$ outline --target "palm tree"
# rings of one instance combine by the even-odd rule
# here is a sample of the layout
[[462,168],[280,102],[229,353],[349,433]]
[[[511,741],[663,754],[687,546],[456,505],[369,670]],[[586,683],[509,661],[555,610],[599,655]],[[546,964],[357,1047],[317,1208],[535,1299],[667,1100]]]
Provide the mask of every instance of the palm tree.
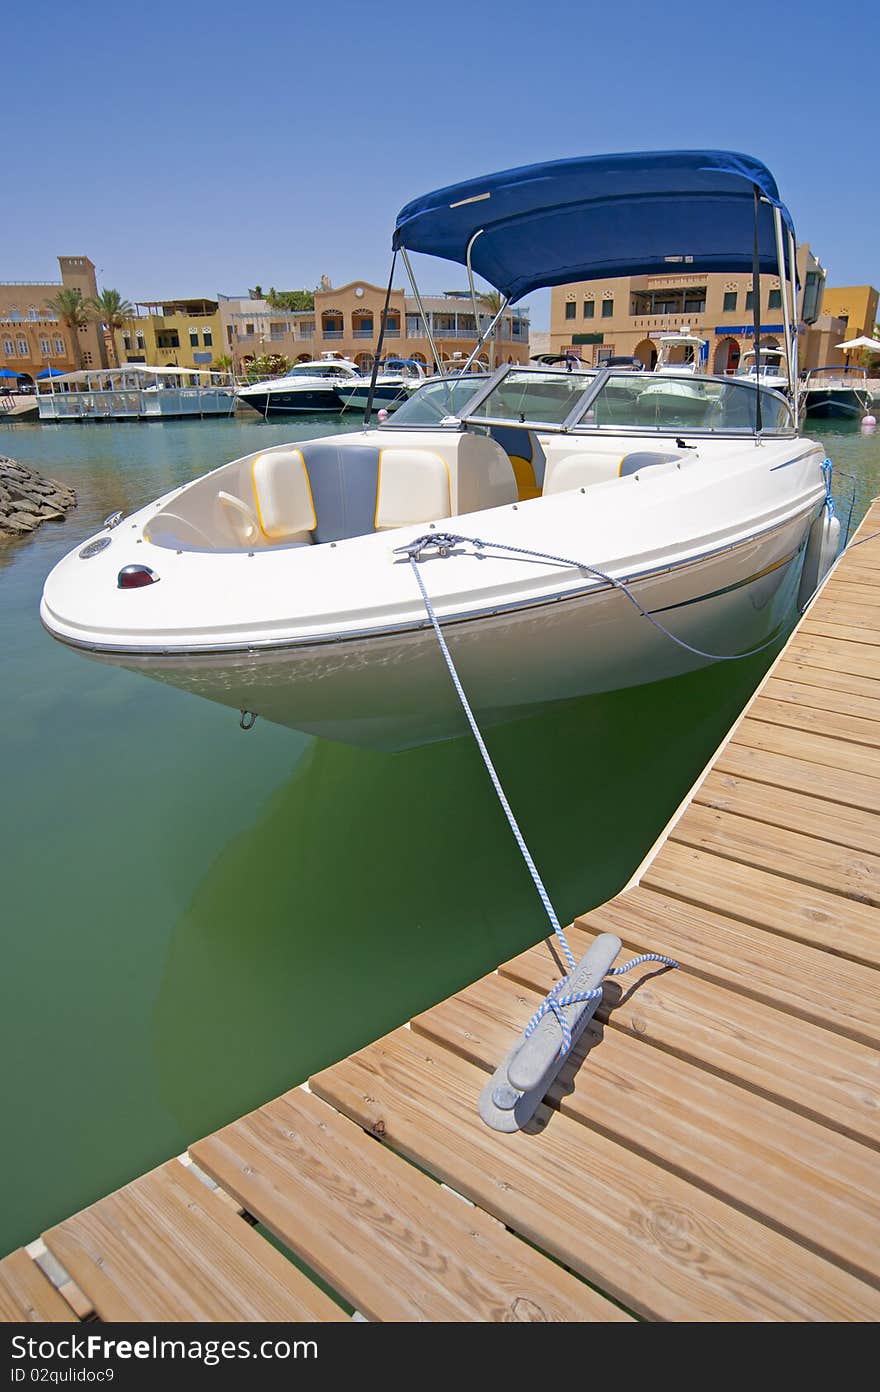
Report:
[[[502,305],[502,296],[496,289],[479,294],[479,300],[488,309],[490,319],[495,317]],[[496,344],[498,333],[497,324],[490,341],[490,368],[495,370]]]
[[119,367],[119,356],[115,334],[124,327],[126,322],[134,316],[134,307],[114,289],[106,289],[88,301],[86,306],[89,313],[105,330],[112,349],[113,366]]
[[46,301],[46,305],[63,325],[69,330],[73,344],[74,363],[77,370],[82,367],[82,355],[78,332],[89,323],[89,312],[80,290],[76,288],[64,287],[58,291],[55,297]]

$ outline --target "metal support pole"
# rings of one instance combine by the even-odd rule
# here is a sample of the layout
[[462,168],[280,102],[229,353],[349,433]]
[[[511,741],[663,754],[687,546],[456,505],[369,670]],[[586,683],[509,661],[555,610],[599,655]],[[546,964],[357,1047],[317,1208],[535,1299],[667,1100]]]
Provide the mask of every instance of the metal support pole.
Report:
[[477,341],[463,368],[461,369],[462,375],[467,371],[483,344],[488,338],[495,328],[509,304],[509,297],[503,296],[501,304],[496,314],[491,321],[484,334],[478,337]]
[[790,392],[793,399],[796,392],[796,384],[792,370],[792,354],[790,305],[785,267],[785,262],[782,217],[780,209],[777,205],[774,209],[774,225],[778,265],[780,280],[786,350],[786,360]]
[[799,401],[800,385],[798,356],[799,338],[799,318],[797,276],[797,252],[794,234],[789,230],[788,238],[791,275],[790,286],[792,305],[792,370],[795,382],[794,405],[794,421],[796,430],[799,424]]
[[401,246],[400,251],[418,307],[426,335],[430,343],[435,363],[435,370],[439,373],[441,369],[441,360],[431,331],[430,324],[423,306],[420,293],[406,249]]

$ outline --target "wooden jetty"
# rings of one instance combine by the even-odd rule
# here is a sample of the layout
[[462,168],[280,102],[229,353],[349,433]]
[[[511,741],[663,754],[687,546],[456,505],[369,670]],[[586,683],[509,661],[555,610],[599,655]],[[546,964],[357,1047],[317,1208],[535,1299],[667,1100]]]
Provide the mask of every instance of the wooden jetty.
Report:
[[[628,955],[652,949],[678,958],[678,972],[647,965],[606,986],[604,1003],[527,1133],[500,1136],[479,1121],[475,1103],[485,1080],[561,971],[553,943],[542,943],[390,1034],[55,1227],[0,1263],[0,1314],[5,1319],[372,1320],[877,1320],[880,1310],[880,572],[880,537],[848,551],[631,887],[572,926],[576,956],[600,930],[618,934]],[[880,502],[860,527],[859,538],[880,530]]]

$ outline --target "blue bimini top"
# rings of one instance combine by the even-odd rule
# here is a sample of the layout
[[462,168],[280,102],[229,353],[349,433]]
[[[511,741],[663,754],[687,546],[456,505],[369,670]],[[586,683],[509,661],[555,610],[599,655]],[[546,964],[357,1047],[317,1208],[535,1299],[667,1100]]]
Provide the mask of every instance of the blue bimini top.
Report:
[[[781,209],[784,231],[794,231],[791,216],[780,200],[776,182],[764,164],[745,154],[712,150],[634,153],[576,158],[515,168],[441,189],[408,203],[398,215],[392,245],[466,265],[469,244],[473,270],[515,303],[531,290],[570,282],[628,275],[751,271],[755,223],[754,196],[759,195],[757,226],[760,272],[778,273],[773,209]],[[787,274],[788,238],[783,238]]]

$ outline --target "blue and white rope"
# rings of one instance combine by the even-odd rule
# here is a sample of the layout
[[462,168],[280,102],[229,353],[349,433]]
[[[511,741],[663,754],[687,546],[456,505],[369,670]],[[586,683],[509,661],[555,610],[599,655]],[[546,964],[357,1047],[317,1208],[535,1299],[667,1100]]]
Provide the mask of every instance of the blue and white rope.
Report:
[[822,473],[826,491],[825,503],[829,518],[834,518],[837,514],[832,491],[833,463],[827,456],[820,466]]
[[[420,572],[419,559],[425,546],[439,546],[442,554],[446,554],[445,543],[458,543],[469,539],[444,535],[423,537],[401,550],[406,552],[451,679],[467,719],[497,796],[569,968],[569,973],[556,984],[526,1026],[525,1037],[529,1037],[545,1015],[552,1011],[560,1027],[562,1038],[558,1057],[565,1058],[572,1045],[571,1029],[564,1013],[564,1007],[599,999],[603,993],[601,986],[582,992],[561,994],[576,966],[576,961],[541,877],[505,793],[462,684]],[[608,975],[619,975],[644,962],[656,961],[674,969],[679,965],[674,960],[659,954],[648,953],[640,955],[621,967],[609,969]]]

